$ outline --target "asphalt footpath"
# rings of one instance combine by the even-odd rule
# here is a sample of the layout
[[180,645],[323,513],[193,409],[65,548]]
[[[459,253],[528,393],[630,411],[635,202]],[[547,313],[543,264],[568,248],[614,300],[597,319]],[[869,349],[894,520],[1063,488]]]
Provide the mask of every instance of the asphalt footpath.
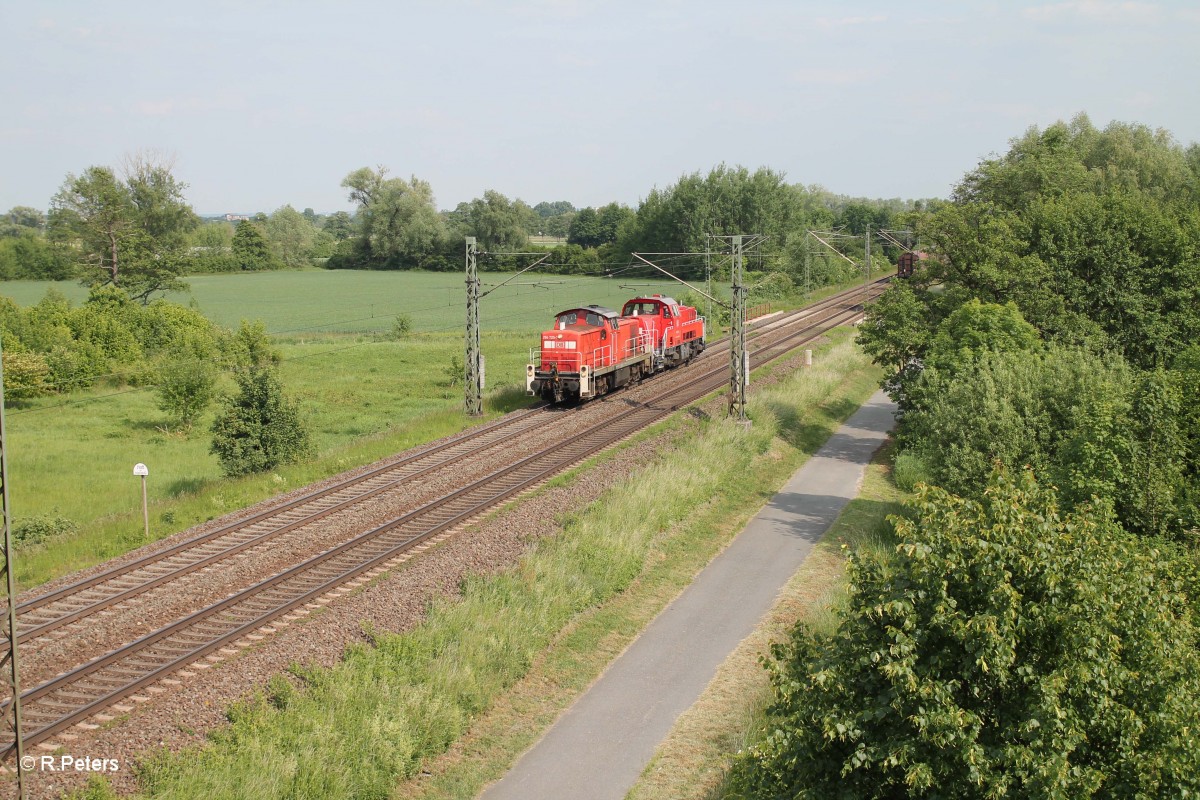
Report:
[[791,479],[746,527],[649,626],[518,762],[504,777],[483,791],[482,800],[618,800],[627,794],[679,716],[695,702],[725,660],[773,606],[778,594],[847,503],[857,495],[865,468],[893,425],[895,406],[881,391],[872,396]]

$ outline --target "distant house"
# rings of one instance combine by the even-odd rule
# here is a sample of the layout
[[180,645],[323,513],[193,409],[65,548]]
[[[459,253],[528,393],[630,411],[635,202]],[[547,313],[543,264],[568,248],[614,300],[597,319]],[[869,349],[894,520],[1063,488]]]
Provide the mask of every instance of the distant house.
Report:
[[224,217],[226,221],[232,222],[241,221],[246,221],[250,220],[250,216],[237,214],[227,213]]

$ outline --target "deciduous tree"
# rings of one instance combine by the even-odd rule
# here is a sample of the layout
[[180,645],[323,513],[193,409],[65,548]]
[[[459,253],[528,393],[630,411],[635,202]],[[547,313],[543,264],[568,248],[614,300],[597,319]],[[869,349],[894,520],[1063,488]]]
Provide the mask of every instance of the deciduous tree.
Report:
[[197,224],[198,219],[182,195],[187,186],[174,177],[169,163],[153,156],[139,155],[126,160],[123,180],[107,167],[90,167],[80,176],[69,175],[52,201],[48,228],[53,237],[72,246],[87,271],[85,285],[118,285],[136,299],[146,303],[153,294],[186,288],[180,278],[186,257],[187,235]]
[[271,214],[265,226],[266,233],[275,256],[287,267],[298,268],[311,265],[311,251],[315,241],[317,230],[312,221],[289,205],[285,205]]
[[387,169],[382,167],[375,170],[365,167],[351,173],[342,181],[342,186],[350,190],[349,197],[358,207],[356,218],[358,232],[346,254],[352,266],[380,269],[413,268],[422,266],[435,256],[445,235],[444,223],[436,210],[431,185],[413,176],[408,180],[387,177]]
[[1029,473],[1016,478],[1001,474],[978,503],[933,488],[919,493],[914,518],[893,519],[900,544],[886,561],[852,557],[844,618],[834,634],[825,638],[798,627],[790,643],[775,648],[770,733],[739,760],[734,779],[745,796],[766,798],[895,797],[918,798],[1123,798],[1185,796],[1200,791],[1200,749],[1194,746],[1200,718],[1200,663],[1196,629],[1176,567],[1164,554],[1121,532],[1100,510],[1061,515],[1052,492],[1038,487]]

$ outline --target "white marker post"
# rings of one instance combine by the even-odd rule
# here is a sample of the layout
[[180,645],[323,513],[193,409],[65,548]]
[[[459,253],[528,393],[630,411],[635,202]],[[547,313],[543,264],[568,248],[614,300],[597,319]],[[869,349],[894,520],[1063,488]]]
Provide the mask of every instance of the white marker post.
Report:
[[148,541],[149,537],[149,530],[148,509],[146,480],[148,475],[148,469],[146,465],[139,462],[133,466],[133,475],[141,477],[145,539]]

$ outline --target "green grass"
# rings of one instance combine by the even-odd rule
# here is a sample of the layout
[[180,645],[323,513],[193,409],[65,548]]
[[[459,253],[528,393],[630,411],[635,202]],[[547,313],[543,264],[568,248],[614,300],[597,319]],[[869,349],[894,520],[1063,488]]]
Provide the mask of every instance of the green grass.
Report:
[[[333,474],[458,431],[475,422],[462,414],[462,388],[449,382],[444,368],[461,349],[461,336],[430,333],[395,342],[348,336],[283,341],[282,377],[286,390],[298,399],[314,430],[318,457],[265,474],[235,480],[223,479],[216,458],[208,452],[213,409],[207,412],[188,435],[167,431],[167,416],[157,409],[153,390],[124,391],[106,398],[100,390],[74,399],[83,401],[64,406],[61,399],[44,399],[26,409],[12,409],[7,416],[12,511],[16,520],[36,515],[65,516],[81,524],[79,533],[21,549],[15,574],[24,588],[107,559],[143,544],[140,483],[131,473],[134,462],[147,463],[152,540]],[[522,383],[528,338],[513,332],[484,337],[491,387],[485,407],[490,416],[527,403]]]
[[[233,724],[204,748],[181,756],[159,755],[141,771],[146,794],[157,797],[323,797],[408,796],[418,787],[434,796],[472,797],[483,781],[497,776],[538,732],[521,720],[500,725],[508,733],[486,741],[486,757],[452,773],[433,766],[440,780],[395,786],[461,737],[483,713],[538,665],[536,706],[542,714],[555,703],[566,703],[697,572],[812,449],[817,421],[828,432],[872,390],[878,375],[841,335],[819,367],[798,372],[763,394],[774,406],[757,400],[751,407],[755,425],[748,433],[722,419],[695,421],[656,462],[635,473],[581,513],[572,514],[557,536],[539,541],[517,566],[491,578],[465,580],[461,601],[436,603],[424,624],[408,634],[376,636],[377,648],[359,647],[334,669],[301,670],[305,685],[299,692],[276,680],[270,692],[233,710]],[[805,431],[792,435],[775,409],[791,403],[809,407]],[[791,445],[803,441],[809,452]]]
[[[152,388],[100,387],[68,397],[45,397],[9,409],[6,417],[13,519],[62,515],[79,524],[79,533],[23,548],[15,571],[23,589],[101,561],[143,544],[139,481],[131,475],[133,463],[144,462],[150,467],[151,539],[156,539],[279,493],[464,428],[461,388],[446,375],[452,358],[462,358],[463,282],[459,274],[302,271],[193,277],[194,302],[221,324],[234,325],[243,317],[264,318],[283,352],[282,377],[286,391],[298,398],[313,427],[318,456],[315,461],[236,481],[222,479],[216,458],[208,452],[213,408],[187,434],[171,431]],[[524,367],[537,334],[560,307],[587,302],[619,304],[633,292],[611,281],[555,277],[550,287],[508,286],[481,302],[482,349],[487,362],[490,410],[503,412],[527,403],[523,390]],[[37,303],[51,282],[7,282],[0,289],[21,303]],[[400,341],[387,341],[395,313],[410,314],[415,332]],[[78,302],[87,294],[77,283],[59,282],[53,285]],[[496,273],[484,273],[485,284],[503,280]],[[522,276],[516,284],[545,279]]]
[[[6,415],[12,515],[16,522],[35,516],[66,517],[79,525],[78,533],[21,548],[14,570],[23,589],[99,562],[143,544],[139,482],[131,473],[134,462],[148,464],[152,540],[394,452],[463,429],[461,388],[450,383],[445,370],[462,349],[462,276],[456,273],[361,272],[313,270],[232,275],[203,275],[190,278],[194,302],[217,321],[231,326],[244,317],[263,318],[283,351],[282,377],[286,391],[298,398],[313,427],[318,457],[310,462],[235,481],[222,479],[216,458],[208,452],[211,408],[187,435],[171,431],[152,388],[100,387],[66,397],[43,397],[9,409]],[[666,284],[625,288],[614,280],[522,275],[513,284],[544,282],[537,286],[507,286],[482,301],[483,348],[490,391],[489,408],[501,413],[524,404],[523,377],[531,346],[556,309],[586,302],[618,305],[634,293],[668,289]],[[0,284],[0,291],[23,303],[36,303],[52,283],[19,281]],[[410,314],[415,332],[399,342],[386,339],[396,313]],[[53,284],[74,300],[84,299],[86,290],[71,281]],[[482,273],[485,285],[504,279],[499,273]]]
[[[313,270],[234,274],[209,274],[186,277],[190,292],[167,295],[173,302],[193,303],[205,316],[226,327],[236,327],[241,319],[261,319],[271,334],[387,333],[397,313],[409,314],[416,332],[461,331],[465,324],[465,290],[463,272],[432,272]],[[619,305],[639,292],[677,292],[675,282],[638,279],[636,289],[621,288],[628,280],[593,277],[551,276],[528,272],[483,298],[479,307],[483,330],[543,330],[555,312],[581,304]],[[77,303],[86,300],[87,290],[74,281],[10,281],[0,283],[0,293],[25,306],[37,303],[51,285]],[[510,277],[512,273],[481,272],[482,292]]]

